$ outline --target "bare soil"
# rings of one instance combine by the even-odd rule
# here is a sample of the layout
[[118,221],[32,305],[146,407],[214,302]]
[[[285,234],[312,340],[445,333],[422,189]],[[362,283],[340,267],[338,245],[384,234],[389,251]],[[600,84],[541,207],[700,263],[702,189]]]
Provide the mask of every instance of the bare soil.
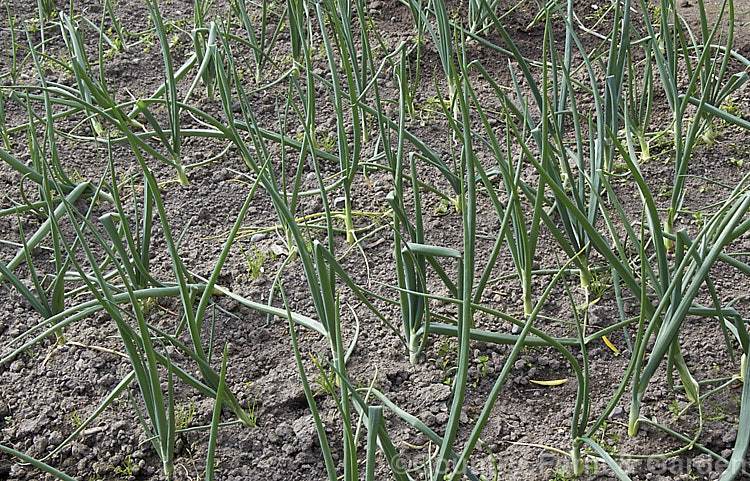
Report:
[[[286,321],[259,314],[228,298],[216,297],[213,323],[214,364],[219,365],[222,346],[228,345],[228,385],[242,403],[257,412],[257,427],[228,426],[219,430],[217,480],[326,479],[320,448],[295,363]],[[59,445],[102,402],[130,368],[114,324],[106,315],[94,315],[67,326],[65,345],[56,345],[52,336],[0,367],[0,443],[40,459]],[[494,409],[471,465],[475,472],[505,480],[559,480],[571,461],[546,447],[570,450],[570,425],[576,389],[575,377],[562,357],[550,348],[526,348]],[[420,363],[412,366],[397,336],[360,305],[354,295],[342,289],[341,300],[346,340],[351,340],[359,322],[357,345],[348,367],[351,378],[364,385],[373,381],[395,403],[440,433],[449,415],[451,367],[455,362],[455,340],[433,336]],[[188,170],[189,186],[176,183],[173,169],[154,163],[173,234],[184,232],[179,251],[188,269],[202,276],[210,274],[226,235],[252,187],[249,172],[237,153],[230,149],[216,161]],[[128,395],[123,393],[88,429],[46,462],[80,480],[163,480],[160,462],[139,423]],[[386,196],[391,187],[390,176],[380,170],[355,182],[354,197],[362,236],[372,234],[356,249],[346,252],[345,238],[336,239],[343,266],[356,281],[393,298],[394,294],[393,234],[388,225]],[[246,235],[233,247],[219,284],[251,300],[268,301],[275,274],[286,258],[285,240],[274,230],[278,222],[266,194],[259,191],[244,222]],[[716,393],[704,403],[702,427],[695,407],[676,417],[687,404],[684,394],[669,389],[663,367],[645,397],[643,414],[691,438],[701,429],[696,442],[728,458],[735,439],[741,386]],[[732,185],[750,171],[750,133],[722,125],[718,139],[695,150],[686,208],[697,212],[728,192],[720,184]],[[115,54],[103,64],[110,88],[120,99],[149,95],[162,81],[163,63],[156,39]],[[681,340],[688,365],[698,380],[734,375],[740,367],[731,362],[718,327],[696,317],[684,327]],[[724,467],[694,447],[668,459],[622,460],[633,480],[714,479]],[[600,341],[588,347],[593,416],[604,409],[621,379],[630,355],[622,331],[609,337],[619,354]],[[601,444],[619,455],[661,454],[680,449],[685,443],[645,425],[635,437],[627,437],[628,393],[601,434]],[[452,141],[447,124],[429,101],[435,98],[433,75],[439,77],[437,54],[428,42],[424,49],[424,79],[417,96],[421,116],[406,127],[438,151],[447,152]],[[473,345],[475,359],[459,442],[467,436],[509,352],[507,347],[478,342]],[[0,289],[0,346],[41,322],[39,315],[8,285]],[[434,453],[435,446],[416,430],[386,412],[393,442],[417,479],[424,479],[419,467]],[[411,12],[396,0],[371,2],[371,13],[386,44],[393,46],[414,37]],[[428,243],[455,247],[461,243],[461,217],[452,208],[441,209],[439,199],[424,193]],[[178,434],[175,478],[179,481],[203,478],[208,431],[204,429]],[[193,1],[173,0],[160,5],[164,18],[173,23],[175,65],[180,65],[192,51],[190,35]],[[105,169],[101,154],[90,144],[61,140],[61,155],[72,172],[95,182]],[[530,3],[506,19],[515,42],[529,57],[540,50],[541,26],[527,27],[537,12]],[[214,401],[178,383],[175,397],[187,427],[209,425]],[[750,308],[746,295],[750,280],[719,264],[712,277],[724,301],[739,298],[734,306],[745,316]],[[280,278],[294,311],[315,316],[301,267],[292,261]],[[511,315],[522,316],[520,289],[512,280],[495,283],[482,301]],[[671,182],[673,169],[667,147],[653,146],[653,160],[640,166],[655,191]],[[119,0],[114,8],[130,32],[143,32],[151,27],[147,9],[140,0]],[[259,122],[270,127],[279,123],[275,106],[287,93],[283,86],[251,97]],[[500,84],[511,85],[506,57],[474,43],[469,54],[495,73]],[[0,164],[0,210],[22,201],[19,174]],[[32,22],[37,13],[22,0],[9,0],[8,15],[0,15],[0,45],[9,48],[9,18]],[[500,224],[489,207],[478,212],[480,262],[488,255]],[[0,453],[0,479],[19,481],[51,478]],[[607,290],[591,309],[591,325],[604,327],[620,320],[612,292]],[[750,57],[750,1],[737,1],[736,51]],[[163,299],[149,314],[155,325],[172,328],[180,322],[182,308],[178,300]],[[31,233],[39,221],[34,215],[0,217],[0,238],[20,242],[18,224]],[[183,146],[183,155],[196,162],[219,154],[225,146],[209,139],[191,138]],[[558,285],[543,312],[552,319],[570,321],[573,317],[565,289]],[[543,232],[537,258],[540,270],[558,266],[554,240]],[[324,359],[330,349],[320,336],[300,331],[302,352]],[[333,400],[321,392],[317,401],[334,440],[338,427]],[[123,174],[138,168],[133,154],[124,146],[114,147],[117,167]],[[26,134],[12,135],[12,154],[23,161],[30,160]],[[750,96],[746,85],[732,98],[738,115],[749,118]],[[635,220],[641,213],[628,181],[617,186]],[[581,480],[611,479],[607,466],[592,461]],[[26,122],[26,112],[16,103],[6,101],[7,125]],[[243,253],[262,252],[266,258],[258,278],[254,278]],[[478,327],[510,333],[511,325],[485,315],[476,320]],[[96,2],[74,2],[74,11],[95,20],[102,16]],[[171,276],[168,253],[157,251],[152,261],[156,273]],[[313,197],[302,201],[299,216],[321,213],[321,200]],[[330,105],[319,112],[320,132],[334,131]],[[511,259],[504,253],[494,272],[497,278],[514,271]],[[581,5],[579,15],[588,26],[597,22],[595,6]],[[671,122],[664,106],[658,106],[652,124],[657,130]],[[440,173],[424,166],[424,182],[445,187]],[[381,96],[398,98],[391,76],[384,77]],[[691,0],[681,6],[687,19],[694,23],[697,7]],[[70,84],[72,80],[50,66],[47,79]],[[65,47],[58,37],[47,46],[52,55],[63,55]],[[27,62],[18,82],[34,82],[34,71]],[[700,216],[682,215],[682,226],[693,230]],[[0,259],[13,256],[16,246],[0,243]],[[551,278],[538,275],[534,288],[538,296]],[[219,111],[218,101],[202,98],[200,108]],[[547,387],[530,381],[568,379],[561,385]],[[288,47],[288,34],[281,33],[279,59]],[[740,239],[735,250],[750,251],[750,239]],[[305,164],[305,182],[314,187],[312,168]],[[381,306],[396,324],[399,314],[394,308]],[[8,59],[0,54],[0,72],[8,70]],[[449,313],[450,306],[434,303],[435,311]],[[323,165],[330,175],[338,172],[338,165]],[[570,279],[571,289],[580,303],[575,279]],[[497,100],[478,89],[490,106]],[[88,30],[93,53],[98,39]],[[658,202],[670,203],[666,191]],[[570,328],[559,322],[561,335]],[[173,362],[185,361],[175,351]],[[383,470],[377,479],[389,479]]]

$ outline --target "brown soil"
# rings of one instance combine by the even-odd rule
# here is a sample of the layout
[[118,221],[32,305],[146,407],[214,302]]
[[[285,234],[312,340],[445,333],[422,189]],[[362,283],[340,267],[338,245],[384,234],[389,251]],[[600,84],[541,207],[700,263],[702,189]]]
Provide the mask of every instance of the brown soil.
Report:
[[[297,371],[286,321],[264,316],[226,297],[218,297],[213,315],[213,364],[219,365],[222,346],[228,346],[228,386],[244,406],[255,407],[258,425],[252,429],[236,424],[219,430],[217,480],[326,479],[320,447]],[[67,343],[58,347],[52,335],[0,367],[0,443],[40,459],[53,450],[103,401],[130,368],[113,321],[101,313],[81,319],[65,328]],[[493,411],[471,465],[475,472],[494,479],[545,480],[561,476],[570,459],[542,446],[570,450],[570,423],[576,390],[575,376],[561,355],[549,348],[526,348]],[[373,381],[396,404],[441,434],[449,414],[451,368],[455,362],[455,340],[433,335],[420,363],[413,366],[395,334],[360,305],[353,294],[342,289],[341,300],[345,339],[350,342],[359,323],[357,346],[348,365],[350,378],[363,385]],[[223,242],[252,186],[252,178],[237,152],[230,149],[213,162],[188,170],[189,186],[176,183],[174,170],[153,161],[173,235],[183,234],[179,251],[187,268],[198,275],[209,276]],[[77,479],[163,479],[161,464],[138,421],[128,395],[124,393],[79,436],[46,462]],[[360,247],[347,252],[344,237],[335,239],[342,265],[358,283],[394,298],[393,231],[386,227],[390,175],[374,170],[366,180],[360,176],[353,189],[356,210],[372,215],[359,217],[360,237],[372,233]],[[285,260],[285,240],[274,229],[278,222],[266,194],[259,190],[244,222],[246,234],[234,246],[219,282],[224,287],[248,299],[267,302],[275,275]],[[718,183],[733,185],[750,169],[749,133],[724,125],[716,142],[697,148],[691,167],[686,210],[699,210],[727,193]],[[103,66],[110,89],[119,99],[149,95],[162,81],[163,64],[156,38],[113,55]],[[691,318],[680,334],[686,360],[697,380],[734,375],[740,366],[731,363],[720,330],[704,319]],[[621,379],[630,356],[622,331],[608,336],[619,354],[600,341],[588,346],[592,415],[602,412]],[[626,435],[630,396],[626,394],[612,415],[600,443],[620,455],[666,453],[684,446],[682,442],[644,424],[636,437]],[[705,402],[703,425],[696,442],[728,458],[734,444],[742,387],[736,386],[717,393]],[[667,459],[621,461],[634,480],[713,479],[724,468],[696,448]],[[440,64],[429,40],[424,48],[424,78],[417,95],[421,118],[406,127],[438,152],[448,153],[452,140],[442,114],[431,111]],[[511,348],[478,341],[473,346],[475,359],[459,443],[466,438]],[[699,428],[695,407],[678,418],[673,413],[688,405],[684,394],[668,388],[662,367],[645,397],[643,414],[692,438]],[[43,321],[19,294],[4,284],[0,296],[0,342],[5,356],[10,340]],[[438,197],[424,194],[426,243],[454,247],[461,243],[461,217],[451,207],[441,213]],[[411,11],[397,1],[372,2],[372,15],[386,44],[392,47],[413,37]],[[178,434],[175,480],[202,479],[209,431],[203,429]],[[436,449],[425,436],[392,414],[386,413],[389,433],[406,463],[416,470]],[[190,37],[193,1],[175,0],[161,4],[163,17],[173,23],[173,53],[177,67],[193,52]],[[101,152],[89,143],[60,140],[61,155],[69,171],[96,182],[105,170]],[[214,401],[178,382],[175,398],[189,428],[210,424]],[[536,13],[531,3],[508,18],[508,28],[521,50],[530,57],[540,49],[542,27],[526,28]],[[294,261],[282,273],[281,282],[295,312],[315,316],[301,267]],[[520,287],[513,280],[494,284],[483,299],[488,306],[521,317]],[[748,279],[725,266],[718,266],[712,277],[724,303],[747,294]],[[118,0],[115,10],[131,33],[151,29],[147,8],[138,0]],[[564,336],[573,317],[565,289],[559,284],[543,312]],[[653,160],[641,166],[655,193],[673,177],[668,153],[655,144]],[[260,124],[278,125],[276,105],[287,93],[283,86],[251,97]],[[487,205],[477,218],[479,266],[489,253],[500,222]],[[469,55],[493,71],[502,85],[511,85],[506,58],[484,46],[471,44]],[[21,202],[20,174],[0,164],[0,210]],[[19,243],[19,221],[26,234],[35,230],[39,218],[29,214],[0,217],[0,239]],[[224,144],[195,136],[183,144],[183,155],[196,163],[222,153]],[[152,323],[172,330],[180,321],[182,307],[177,299],[163,299],[150,313]],[[53,479],[0,453],[0,480]],[[750,56],[750,2],[737,0],[736,51]],[[620,319],[610,290],[590,310],[590,324],[604,328]],[[328,343],[316,334],[300,331],[301,351],[322,359],[329,355]],[[544,231],[538,252],[539,269],[555,269],[558,264],[554,240]],[[318,403],[334,440],[341,434],[332,397],[320,393]],[[113,148],[118,172],[137,170],[137,160],[125,145]],[[169,279],[172,270],[162,240],[157,240],[153,272]],[[32,22],[36,15],[24,0],[7,1],[10,18]],[[335,132],[331,106],[322,101],[318,116],[320,133]],[[26,133],[13,133],[11,155],[29,162]],[[628,183],[616,185],[634,219],[641,209]],[[27,121],[26,111],[6,98],[7,126]],[[267,256],[261,273],[254,278],[243,255],[257,251]],[[611,473],[603,463],[591,461],[582,479],[610,479]],[[95,20],[101,18],[101,9],[93,2],[75,2],[74,11]],[[747,85],[732,98],[737,112],[746,118],[750,108]],[[481,315],[476,321],[479,328],[511,332],[510,324]],[[299,216],[323,212],[319,197],[302,199]],[[423,168],[423,181],[445,189],[446,181],[436,169]],[[495,269],[496,277],[515,272],[510,257],[503,253]],[[0,45],[9,48],[9,16],[0,15]],[[73,80],[51,64],[46,79],[70,85]],[[383,98],[398,98],[391,76],[386,74],[381,89]],[[207,99],[200,85],[199,108],[219,112],[219,101]],[[52,56],[67,54],[61,38],[52,38],[47,48]],[[36,83],[33,67],[27,62],[16,82]],[[581,20],[591,26],[597,21],[595,9],[582,4]],[[652,126],[669,125],[668,114],[661,105],[652,120]],[[697,9],[692,1],[683,3],[682,12],[693,23]],[[18,247],[1,243],[0,259],[8,260]],[[538,297],[551,277],[537,276],[533,289]],[[682,215],[681,226],[693,230],[699,216]],[[477,89],[488,106],[498,103],[491,92]],[[312,189],[316,180],[307,164],[303,182]],[[568,280],[576,302],[583,302],[574,277]],[[543,386],[530,381],[568,379],[559,386]],[[750,239],[739,239],[734,251],[750,251]],[[734,306],[744,315],[750,308],[750,301],[742,298]],[[394,307],[380,306],[396,324],[400,315]],[[288,33],[280,37],[279,58],[288,50]],[[9,58],[0,54],[0,73],[9,70]],[[449,315],[452,307],[435,302],[433,309]],[[92,54],[98,38],[86,28]],[[335,175],[339,166],[327,162],[325,174]],[[439,280],[431,278],[433,290],[442,295]],[[362,158],[373,155],[374,145],[368,144]],[[174,363],[187,360],[174,350]],[[67,128],[74,133],[83,128],[70,123]],[[101,205],[94,218],[112,207]],[[585,37],[592,47],[597,41],[594,35]],[[319,59],[322,71],[327,71],[324,55]],[[377,479],[388,479],[383,466]],[[326,243],[323,231],[313,233]],[[235,419],[227,409],[224,421]],[[332,191],[329,202],[342,194]],[[656,199],[668,206],[667,196]]]

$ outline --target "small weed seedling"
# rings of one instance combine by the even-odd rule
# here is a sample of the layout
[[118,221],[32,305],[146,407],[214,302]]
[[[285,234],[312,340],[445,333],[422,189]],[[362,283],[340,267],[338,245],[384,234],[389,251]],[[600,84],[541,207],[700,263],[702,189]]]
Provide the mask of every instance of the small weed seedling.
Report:
[[192,399],[187,404],[179,403],[175,404],[175,408],[176,428],[179,430],[183,430],[189,427],[195,413],[195,405]]
[[111,466],[111,467],[115,473],[125,478],[130,478],[133,474],[134,463],[130,455],[118,466]]
[[453,373],[456,369],[454,357],[457,353],[458,348],[453,339],[445,338],[438,349],[437,358],[431,360],[436,362],[442,370],[442,382],[447,385],[451,385]]
[[[261,391],[257,390],[253,398],[252,403],[248,399],[247,406],[247,411],[250,422],[251,427],[256,427],[258,422],[259,409],[258,400]],[[251,386],[252,382],[246,382],[245,384],[249,391]]]
[[248,254],[240,245],[240,250],[248,265],[248,272],[253,279],[257,279],[264,270],[263,265],[267,257],[256,245],[253,245],[253,250]]
[[675,418],[678,418],[680,413],[679,404],[677,400],[674,400],[669,406],[669,410]]
[[78,410],[74,410],[70,417],[71,424],[72,424],[74,428],[78,428],[82,425],[83,421]]

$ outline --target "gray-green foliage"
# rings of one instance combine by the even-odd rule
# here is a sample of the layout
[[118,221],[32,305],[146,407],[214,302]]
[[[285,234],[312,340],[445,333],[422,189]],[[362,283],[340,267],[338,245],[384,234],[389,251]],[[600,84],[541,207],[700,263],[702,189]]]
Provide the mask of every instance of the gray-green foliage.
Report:
[[[220,293],[262,313],[286,319],[302,385],[312,413],[329,480],[375,479],[378,448],[396,480],[409,480],[384,420],[390,411],[439,447],[425,471],[433,480],[479,478],[468,466],[519,354],[529,346],[549,346],[566,360],[577,382],[568,448],[573,474],[581,475],[586,455],[602,459],[619,479],[630,479],[596,434],[628,391],[632,393],[628,432],[638,434],[643,399],[659,366],[666,365],[669,386],[682,391],[699,413],[707,396],[684,357],[680,338],[687,316],[706,317],[743,365],[735,379],[745,380],[749,341],[743,316],[718,294],[711,277],[716,264],[750,275],[750,267],[727,249],[750,230],[748,177],[731,186],[693,233],[673,228],[686,198],[686,174],[699,138],[712,140],[716,119],[749,131],[748,121],[722,109],[725,101],[747,81],[747,71],[733,72],[731,58],[750,66],[733,48],[734,4],[725,0],[713,21],[699,0],[699,33],[680,17],[674,0],[662,0],[658,19],[646,15],[642,30],[635,24],[633,11],[650,12],[646,3],[617,2],[607,9],[612,26],[594,51],[578,29],[577,2],[547,1],[534,20],[543,33],[538,57],[524,55],[503,21],[520,3],[501,16],[498,1],[471,0],[467,24],[441,0],[405,3],[415,22],[416,43],[387,47],[363,1],[231,2],[229,20],[215,16],[212,2],[196,0],[191,36],[194,52],[177,68],[166,35],[170,25],[155,0],[146,1],[163,62],[161,87],[135,101],[121,101],[111,91],[102,67],[105,44],[118,51],[135,45],[109,0],[98,22],[38,1],[41,45],[26,31],[28,58],[21,61],[15,42],[1,75],[14,81],[0,91],[1,160],[36,191],[25,203],[0,212],[2,216],[40,215],[42,222],[35,232],[18,231],[21,244],[13,257],[0,261],[0,281],[20,293],[39,314],[39,323],[5,345],[4,364],[54,332],[62,344],[66,326],[102,310],[112,319],[133,368],[63,445],[80,433],[124,391],[135,393],[133,405],[169,479],[173,470],[176,431],[174,387],[178,381],[215,400],[207,453],[206,479],[213,479],[220,414],[226,404],[246,426],[255,424],[228,387],[227,364],[236,362],[224,352],[219,369],[211,361],[215,341],[203,326],[214,294]],[[182,144],[191,137],[214,139],[241,157],[253,185],[207,279],[189,271],[180,256],[151,159],[175,168],[180,185],[189,181]],[[457,362],[451,377],[452,398],[446,423],[437,433],[395,403],[372,382],[361,388],[346,368],[365,322],[384,322],[401,342],[410,362],[416,364],[435,336],[456,339]],[[281,269],[296,263],[304,273],[314,312],[294,312],[283,288],[265,304],[242,297],[217,284],[258,188],[267,193],[290,252]],[[353,185],[372,169],[386,172],[393,185],[384,207],[393,238],[395,279],[380,288],[360,285],[342,265],[339,236],[362,252],[352,207]],[[662,210],[639,162],[648,160],[651,132],[650,119],[660,81],[673,117],[675,174],[670,208]],[[616,331],[623,332],[632,354],[618,384],[602,411],[593,412],[588,345]],[[445,145],[407,129],[421,75],[424,34],[433,42],[440,68],[433,71],[437,120],[446,126]],[[77,137],[83,146],[105,145],[100,178],[87,183],[72,175],[57,145],[68,135],[59,122],[67,119],[84,119],[88,132]],[[335,440],[323,423],[298,339],[298,330],[316,331],[328,341],[329,353],[313,357],[315,377],[334,403],[343,438]],[[474,340],[511,346],[486,399],[470,399],[470,368]],[[588,324],[591,284],[595,269],[612,279],[620,319],[607,327]],[[423,223],[428,195],[452,205],[460,236],[451,247],[437,245]],[[522,312],[504,312],[487,304],[486,293],[497,277],[496,262],[507,254],[516,272],[505,279],[521,291]],[[468,56],[468,40],[509,58],[510,89],[502,87],[497,72]],[[156,328],[149,317],[149,299],[178,298],[185,315],[176,325]],[[722,480],[736,477],[750,437],[750,418],[744,414],[750,393],[746,382],[735,450]],[[540,314],[554,291],[567,293],[572,313],[567,334]],[[256,118],[254,97],[276,88],[285,92],[272,121]],[[483,205],[498,224],[487,255],[479,251],[478,213]],[[327,104],[335,108],[335,144],[321,149],[317,121]],[[151,262],[157,234],[166,250],[171,276],[157,280]],[[323,210],[318,222],[299,221],[300,198],[318,197]],[[119,144],[130,148],[138,173],[128,176],[120,171],[113,152]],[[514,334],[480,329],[474,321],[484,314],[515,325]],[[356,310],[343,310],[341,292],[351,292],[375,319],[361,322]],[[59,61],[45,51],[51,32],[60,32],[69,56]],[[1,449],[59,478],[70,479],[41,460],[0,445]],[[27,136],[31,162],[22,162],[12,150],[11,137],[20,131]],[[547,272],[535,266],[542,234],[554,243]],[[44,66],[52,62],[75,81],[72,85],[47,81]],[[619,174],[628,177],[637,201],[627,200],[613,185]],[[52,273],[31,252],[41,244],[52,248]],[[5,112],[10,104],[27,113],[28,121],[8,126]],[[471,428],[461,424],[467,402],[483,407]],[[213,114],[199,108],[199,84],[220,109]],[[38,81],[16,86],[23,65],[34,67]],[[87,32],[102,40],[95,62],[86,51]],[[291,65],[273,55],[288,33]],[[397,98],[383,98],[380,88],[394,78]],[[661,425],[656,426],[685,443],[676,454],[696,443]],[[338,473],[332,452],[340,441],[344,471]],[[456,308],[453,315],[432,311],[434,301]],[[331,199],[340,190],[345,194],[342,217]],[[303,189],[304,169],[312,170],[315,187]],[[385,307],[399,309],[401,323],[391,323]],[[582,293],[568,287],[571,274],[579,277]],[[324,162],[338,166],[335,176],[324,175]],[[186,361],[173,363],[169,351],[179,350]],[[628,317],[626,299],[639,314]],[[346,322],[356,334],[345,341]]]

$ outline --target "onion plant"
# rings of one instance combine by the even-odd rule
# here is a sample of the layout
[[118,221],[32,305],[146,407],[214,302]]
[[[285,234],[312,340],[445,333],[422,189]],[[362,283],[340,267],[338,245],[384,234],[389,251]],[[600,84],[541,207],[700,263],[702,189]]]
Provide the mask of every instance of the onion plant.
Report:
[[264,72],[266,66],[273,58],[272,53],[284,25],[282,20],[285,15],[286,11],[280,14],[272,33],[269,39],[267,35],[267,28],[270,24],[271,17],[275,12],[272,11],[272,3],[264,1],[261,5],[260,20],[260,24],[256,27],[248,14],[247,8],[244,1],[236,1],[232,3],[232,8],[244,28],[247,35],[247,40],[252,47],[252,51],[255,62],[255,81],[260,84],[266,74]]
[[[170,46],[166,33],[166,29],[156,1],[152,0],[146,0],[146,4],[155,27],[155,31],[160,42],[165,68],[164,75],[166,88],[166,95],[165,99],[169,118],[170,136],[168,141],[163,135],[161,141],[167,149],[176,168],[178,179],[181,184],[189,184],[181,158],[181,135],[180,120],[181,110],[178,100],[176,83]],[[156,128],[158,126],[151,124]]]
[[289,23],[290,37],[290,41],[293,57],[297,62],[301,62],[302,58],[303,52],[310,43],[310,39],[309,35],[311,35],[310,24],[309,5],[306,0],[286,0],[287,4],[287,18]]
[[[358,479],[357,450],[353,432],[354,421],[351,403],[352,391],[346,375],[346,359],[352,349],[344,349],[337,283],[337,278],[344,278],[349,285],[353,285],[341,268],[333,254],[335,238],[329,202],[325,194],[326,190],[314,149],[310,149],[311,161],[315,170],[326,216],[327,248],[317,241],[313,242],[309,251],[305,246],[307,242],[302,226],[298,225],[278,185],[270,174],[266,173],[234,126],[230,122],[228,134],[238,147],[248,165],[256,174],[259,182],[269,194],[275,210],[297,245],[297,252],[307,279],[310,294],[320,320],[321,330],[329,341],[332,359],[330,365],[337,383],[326,385],[327,390],[337,398],[337,408],[341,418],[343,432],[344,470],[344,479]],[[222,65],[218,70],[218,80],[219,92],[226,115],[230,117],[232,100],[238,96],[247,126],[254,129],[254,139],[262,144],[265,140],[257,125],[249,115],[249,103],[240,83],[233,83],[240,92],[234,93],[230,88],[229,77],[237,75],[231,56],[225,56],[226,66]],[[337,475],[330,457],[330,449],[324,428],[317,417],[315,404],[300,361],[299,348],[295,345],[295,351],[311,409],[316,420],[316,426],[323,451],[326,455],[326,466],[329,479],[335,480]],[[306,124],[306,135],[312,135],[313,125]],[[286,317],[291,321],[297,318],[289,311]],[[323,376],[328,383],[328,376]],[[339,393],[335,394],[337,386]]]
[[[421,14],[424,9],[422,0],[414,0],[407,2],[412,14],[412,16],[415,26],[416,34],[414,39],[413,56],[413,61],[402,58],[404,67],[401,67],[401,72],[400,77],[407,78],[408,71],[408,77],[411,81],[410,86],[405,92],[404,105],[411,118],[415,118],[416,111],[414,103],[414,99],[420,80],[422,68],[422,49],[426,27],[425,17]],[[394,75],[396,68],[394,65]],[[399,79],[399,82],[403,80]]]
[[[491,24],[485,9],[491,9],[492,12],[496,14],[499,4],[499,0],[494,0],[490,2],[483,2],[480,0],[471,0],[468,4],[468,30],[472,33],[476,33],[487,27]],[[524,3],[523,1],[519,1],[518,4]]]
[[[648,48],[654,55],[654,59],[668,103],[673,115],[674,155],[675,167],[670,205],[664,224],[667,233],[672,235],[676,218],[682,207],[685,195],[684,189],[687,172],[693,150],[702,132],[704,140],[712,140],[715,136],[711,110],[706,109],[706,105],[721,109],[721,103],[747,80],[747,74],[743,72],[727,78],[734,34],[734,4],[732,0],[724,0],[713,23],[709,23],[704,2],[698,2],[700,22],[700,32],[698,37],[679,14],[675,0],[663,0],[660,5],[660,18],[656,21],[644,14],[646,32],[651,44]],[[699,98],[696,112],[688,117],[687,108],[690,104],[690,97]],[[640,2],[643,13],[649,11],[645,2]],[[682,84],[687,80],[687,88],[683,93]],[[726,27],[726,35],[721,34]],[[668,240],[668,248],[673,246]]]
[[[66,41],[71,57],[71,66],[76,78],[78,89],[86,103],[93,103],[91,92],[83,79],[87,76],[91,76],[91,69],[84,47],[84,41],[80,29],[75,26],[71,17],[60,11],[60,15],[63,37]],[[89,111],[88,113],[90,117],[89,121],[94,135],[99,136],[103,135],[103,128],[98,118],[93,112]]]
[[[492,170],[500,173],[507,199],[503,206],[486,174],[480,169],[480,174],[501,223],[500,233],[492,252],[491,259],[495,259],[504,243],[510,253],[520,283],[524,318],[530,317],[534,306],[532,288],[532,272],[534,267],[540,228],[540,222],[544,216],[545,197],[544,192],[547,182],[540,180],[535,190],[525,184],[522,178],[523,168],[528,164],[524,161],[525,153],[521,153],[515,161],[511,157],[512,147],[511,143],[517,136],[524,138],[524,133],[514,130],[509,121],[505,127],[505,145],[501,145],[502,140],[498,139],[472,88],[471,93],[482,122],[487,143],[497,164]],[[499,87],[481,65],[475,64],[475,66],[492,86],[503,106],[503,113],[510,117],[511,110]],[[531,221],[527,224],[526,196],[522,197],[525,192],[529,198],[534,200],[531,206]],[[487,282],[490,269],[481,280]],[[475,302],[479,302],[479,297],[475,297]]]
[[[90,19],[84,16],[80,16],[80,21],[88,25],[95,32],[99,35],[100,45],[107,44],[115,53],[123,52],[128,50],[128,45],[127,41],[129,34],[123,27],[119,17],[115,15],[111,0],[106,0],[103,6],[101,19],[99,23],[95,23]],[[111,24],[111,28],[104,28],[108,17]]]
[[[462,123],[464,127],[461,137],[461,148],[459,168],[461,182],[458,203],[461,207],[462,227],[462,252],[458,260],[455,296],[459,302],[456,323],[458,347],[457,369],[452,384],[453,397],[448,418],[434,469],[433,480],[442,479],[448,467],[455,442],[467,387],[468,372],[470,357],[470,330],[473,326],[473,311],[472,303],[474,292],[474,283],[476,247],[477,183],[476,167],[477,162],[470,129],[470,112],[469,97],[465,89],[452,90],[458,97],[453,99],[460,110]],[[457,71],[450,72],[454,78],[448,82],[455,89],[462,84]],[[459,470],[463,472],[463,467],[459,465]]]
[[650,129],[650,121],[652,113],[654,98],[653,44],[647,39],[640,40],[644,46],[644,58],[640,60],[635,60],[632,48],[628,50],[627,61],[627,87],[625,105],[629,110],[627,118],[631,121],[629,128],[638,141],[641,162],[646,162],[651,159],[649,139]]
[[[360,128],[362,111],[355,102],[351,107],[352,137],[350,150],[344,115],[344,100],[342,94],[343,84],[338,73],[341,68],[345,73],[349,97],[353,100],[364,94],[363,89],[366,78],[364,69],[360,72],[356,64],[358,53],[353,42],[353,33],[351,27],[351,10],[347,2],[340,1],[335,9],[333,4],[318,3],[315,6],[315,13],[322,36],[323,45],[328,59],[336,118],[337,153],[343,178],[344,200],[344,218],[347,235],[347,240],[350,244],[355,242],[351,202],[351,185],[359,169],[363,132]],[[329,34],[324,17],[325,10],[333,31]],[[337,48],[335,54],[331,38],[335,41]],[[336,58],[340,59],[341,65],[336,62]],[[308,85],[308,89],[312,89],[313,85]],[[309,64],[308,69],[313,67]]]
[[393,212],[394,250],[400,304],[404,338],[406,342],[411,363],[416,364],[428,338],[430,317],[429,306],[422,295],[426,288],[426,257],[409,248],[409,243],[423,246],[425,242],[418,174],[414,155],[410,155],[409,168],[414,210],[414,222],[410,222],[403,196],[405,192],[402,173],[404,169],[404,128],[409,96],[408,80],[406,76],[406,55],[402,50],[399,68],[394,72],[399,86],[399,112],[396,145],[395,152],[391,145],[389,130],[382,126],[381,136],[384,140],[383,145],[384,153],[392,173],[394,190],[388,194],[387,200]]
[[[424,234],[421,218],[421,207],[419,203],[415,203],[416,225],[412,225],[407,216],[403,201],[397,193],[404,191],[393,190],[387,198],[393,212],[394,250],[396,264],[403,329],[403,333],[408,347],[410,362],[416,364],[426,342],[429,329],[429,306],[422,295],[425,291],[426,275],[426,257],[416,249],[410,249],[409,240],[412,246],[422,246],[424,242]],[[413,182],[414,188],[414,198],[419,201],[418,184]],[[408,236],[406,243],[402,239],[402,225]],[[414,176],[416,171],[412,170]]]
[[16,25],[17,21],[11,11],[8,3],[6,1],[5,6],[5,13],[8,23],[8,29],[9,43],[3,45],[7,61],[5,65],[6,70],[4,70],[0,73],[0,77],[9,79],[11,83],[15,84],[20,74],[20,68],[23,62],[19,58],[19,43],[17,37],[19,33]]
[[[423,6],[422,3],[415,0],[409,0],[411,9],[414,16],[419,15],[418,24],[426,29],[433,41],[438,54],[444,77],[448,84],[449,94],[448,96],[450,105],[454,108],[454,114],[458,116],[457,104],[455,102],[456,86],[456,67],[454,61],[454,27],[450,22],[445,2],[444,0],[436,0],[429,2],[427,6]],[[430,22],[429,14],[431,13],[435,16],[435,27]],[[432,9],[428,8],[432,5]]]

